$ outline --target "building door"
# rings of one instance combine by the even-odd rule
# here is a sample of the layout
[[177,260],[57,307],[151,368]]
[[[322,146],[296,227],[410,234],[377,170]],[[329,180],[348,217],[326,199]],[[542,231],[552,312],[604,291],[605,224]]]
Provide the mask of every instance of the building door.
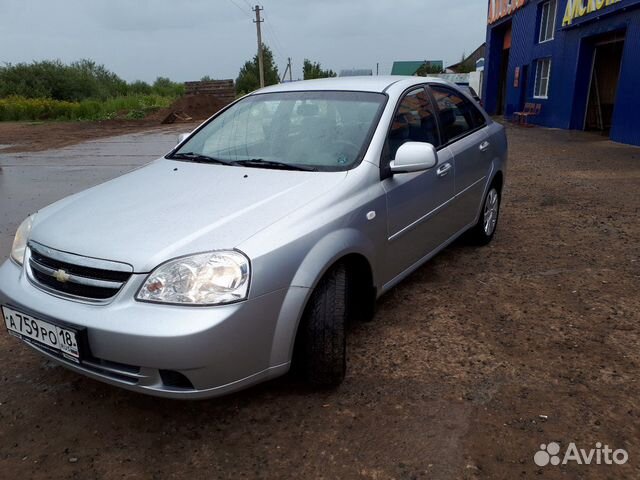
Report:
[[500,63],[500,74],[498,90],[496,114],[501,115],[505,114],[506,107],[507,87],[508,72],[509,66],[510,51],[512,39],[512,30],[510,24],[508,28],[505,32]]
[[611,129],[617,89],[621,69],[624,44],[624,35],[621,39],[618,33],[599,41],[595,44],[593,66],[591,76],[591,82],[588,99],[588,103],[585,121],[585,130],[600,131],[607,135]]

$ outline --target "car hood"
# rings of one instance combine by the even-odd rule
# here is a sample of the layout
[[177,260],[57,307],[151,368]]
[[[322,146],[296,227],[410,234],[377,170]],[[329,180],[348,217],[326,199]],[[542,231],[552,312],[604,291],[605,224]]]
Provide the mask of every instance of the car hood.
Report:
[[135,171],[62,200],[38,212],[32,229],[31,240],[56,249],[85,256],[128,263],[133,266],[136,272],[145,273],[166,260],[184,255],[219,249],[231,249],[268,226],[334,188],[346,177],[347,172],[310,172],[237,167],[183,162],[161,159]]

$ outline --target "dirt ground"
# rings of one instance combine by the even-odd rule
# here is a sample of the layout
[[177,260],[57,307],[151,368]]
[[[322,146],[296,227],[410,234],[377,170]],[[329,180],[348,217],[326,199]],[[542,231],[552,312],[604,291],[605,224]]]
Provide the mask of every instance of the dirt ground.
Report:
[[86,121],[64,122],[0,122],[0,153],[35,152],[55,149],[77,144],[86,141],[132,133],[157,130],[161,121],[154,116],[144,120],[108,120],[92,122]]
[[[617,145],[593,134],[509,127],[511,160],[498,234],[490,247],[475,248],[459,243],[449,248],[380,300],[373,323],[353,325],[349,332],[349,372],[343,385],[333,391],[313,391],[285,378],[225,398],[195,402],[160,400],[124,391],[84,378],[50,363],[6,334],[0,335],[0,478],[68,479],[164,478],[489,479],[546,478],[579,479],[640,479],[640,387],[638,380],[640,357],[640,247],[640,148]],[[627,465],[598,465],[536,466],[532,458],[542,445],[553,441],[589,450],[599,442],[630,453]],[[45,148],[46,140],[37,139],[38,148]]]
[[172,111],[186,115],[187,121],[183,122],[179,120],[175,122],[195,127],[197,123],[206,119],[219,110],[225,107],[228,102],[220,99],[214,95],[200,95],[189,95],[179,98],[169,107],[150,114],[146,119],[136,120],[113,119],[93,122],[85,121],[53,122],[0,122],[0,153],[34,152],[74,145],[81,142],[119,135],[158,129],[160,125]]

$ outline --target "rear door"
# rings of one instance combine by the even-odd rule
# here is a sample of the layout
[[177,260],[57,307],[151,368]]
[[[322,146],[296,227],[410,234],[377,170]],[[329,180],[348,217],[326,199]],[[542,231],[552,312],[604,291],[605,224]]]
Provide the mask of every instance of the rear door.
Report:
[[[452,234],[451,216],[447,212],[454,195],[454,171],[453,158],[449,149],[441,146],[436,110],[429,95],[424,87],[418,87],[407,92],[400,101],[390,129],[381,165],[383,179],[382,184],[386,192],[388,216],[388,244],[385,261],[385,278],[390,280],[420,260],[447,240]],[[401,145],[408,141],[430,143],[438,149],[438,166],[426,171],[392,175],[388,174],[388,166]]]
[[444,142],[450,150],[455,160],[455,199],[453,203],[451,212],[455,219],[457,231],[461,230],[475,222],[475,218],[479,210],[490,169],[492,159],[490,145],[486,127],[487,123],[484,116],[473,102],[457,90],[444,85],[432,84],[430,90],[439,111],[440,126]]

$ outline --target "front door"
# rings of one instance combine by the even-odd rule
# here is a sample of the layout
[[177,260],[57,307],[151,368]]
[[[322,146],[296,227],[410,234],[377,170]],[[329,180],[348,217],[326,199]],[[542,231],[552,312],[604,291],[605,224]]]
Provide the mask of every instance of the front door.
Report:
[[[386,192],[388,216],[388,242],[385,264],[385,279],[391,280],[426,256],[447,240],[452,233],[451,219],[448,213],[449,204],[454,196],[455,165],[451,151],[445,147],[438,150],[438,164],[432,169],[421,172],[391,175],[384,179],[382,185]],[[435,110],[430,98],[425,89],[421,87],[408,92],[401,100],[392,124],[382,165],[383,170],[390,160],[394,159],[398,148],[404,143],[409,141],[431,143],[437,148],[441,145]]]

